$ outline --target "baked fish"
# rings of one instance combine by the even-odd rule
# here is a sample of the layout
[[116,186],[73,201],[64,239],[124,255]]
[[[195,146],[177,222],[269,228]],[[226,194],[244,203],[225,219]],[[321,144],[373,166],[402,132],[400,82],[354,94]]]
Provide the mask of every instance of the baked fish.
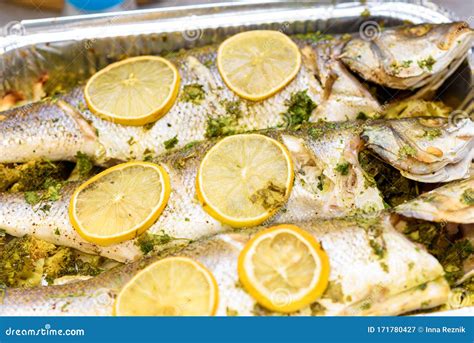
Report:
[[[343,217],[356,212],[372,212],[384,209],[383,199],[375,185],[367,183],[364,173],[358,162],[358,153],[362,146],[360,135],[361,125],[357,123],[312,125],[299,131],[269,130],[262,133],[280,141],[288,148],[295,165],[295,182],[288,202],[270,222],[279,223],[311,220],[316,217],[321,218]],[[139,238],[119,244],[106,247],[95,245],[87,242],[80,237],[69,222],[68,212],[69,200],[78,184],[71,182],[62,188],[59,200],[45,203],[49,206],[47,211],[42,210],[44,202],[31,206],[23,193],[0,193],[0,226],[13,236],[21,236],[28,234],[54,244],[71,247],[89,253],[99,254],[120,261],[136,260],[142,256]],[[201,142],[164,155],[155,161],[163,166],[169,174],[171,185],[171,194],[165,210],[157,221],[147,232],[155,236],[164,235],[182,239],[197,239],[229,229],[209,215],[203,210],[196,197],[195,186],[196,174],[204,154],[214,144],[215,140]],[[339,169],[341,164],[345,167],[343,171]]]
[[[292,37],[300,47],[302,58],[302,67],[293,81],[273,97],[261,102],[250,102],[239,98],[224,84],[215,64],[217,46],[194,49],[168,57],[179,69],[182,82],[178,99],[169,112],[154,124],[141,127],[124,126],[100,119],[88,110],[84,100],[83,86],[78,86],[66,94],[2,112],[0,124],[0,163],[26,162],[35,159],[64,160],[74,160],[78,150],[94,158],[98,164],[104,165],[111,161],[141,160],[164,153],[171,139],[177,149],[193,141],[245,131],[278,127],[297,127],[306,121],[313,122],[320,120],[339,121],[355,119],[360,113],[370,114],[382,110],[379,102],[346,67],[346,64],[367,79],[386,86],[385,78],[373,78],[371,72],[376,69],[374,65],[362,70],[353,63],[360,54],[352,55],[359,50],[360,38],[343,36],[312,44],[304,37]],[[406,30],[416,32],[420,30],[419,26],[398,28],[381,32],[380,39],[393,39],[403,37],[403,46],[409,48],[411,58],[420,59],[426,58],[426,49],[417,49],[420,44],[435,49],[438,41],[447,42],[440,51],[441,57],[434,55],[441,60],[433,66],[435,72],[462,59],[472,41],[472,31],[459,23],[429,25],[436,34],[436,41],[429,35],[405,35]],[[371,56],[368,62],[381,64],[388,63],[384,54],[391,54],[392,46],[388,44],[380,48],[381,55]],[[410,78],[410,87],[421,87],[427,83],[425,72],[420,77]],[[362,44],[361,55],[369,48]],[[454,41],[461,44],[450,44]]]
[[[380,128],[400,127],[408,131],[417,132],[420,123],[418,118],[411,118],[402,120],[366,122],[325,123],[308,125],[296,131],[270,130],[260,132],[282,142],[291,154],[295,168],[295,179],[293,189],[285,206],[270,220],[268,224],[299,222],[323,218],[343,217],[359,213],[377,212],[385,208],[382,196],[374,183],[370,181],[359,163],[358,155],[363,146],[361,137]],[[143,254],[140,248],[140,237],[130,241],[105,247],[88,243],[79,236],[69,222],[68,211],[69,200],[78,183],[71,182],[62,188],[59,201],[47,202],[48,210],[43,212],[44,202],[33,206],[29,204],[24,193],[0,193],[0,226],[9,234],[15,236],[32,235],[51,243],[70,247],[89,253],[97,254],[120,261],[131,261],[140,258]],[[202,159],[208,149],[215,144],[215,140],[208,140],[168,153],[155,160],[164,167],[170,176],[172,192],[166,208],[156,223],[147,232],[153,236],[164,235],[182,239],[198,239],[230,229],[214,219],[203,210],[196,197],[195,186],[196,174]],[[463,145],[454,145],[448,144],[452,139],[456,140],[456,130],[447,132],[444,126],[438,128],[441,132],[441,136],[437,141],[439,149],[445,149],[454,155],[461,156],[466,152]],[[383,131],[377,135],[373,135],[369,149],[375,141],[392,149],[398,149],[398,146],[389,146],[391,131]],[[463,142],[471,145],[474,140],[474,123],[470,122],[471,131],[469,140]],[[438,171],[442,171],[443,165],[440,165]],[[432,171],[428,170],[430,176]]]
[[[435,258],[408,240],[405,236],[394,229],[387,215],[372,218],[321,220],[297,224],[316,237],[329,257],[330,269],[329,285],[325,293],[316,302],[293,314],[298,315],[394,315],[416,310],[435,307],[447,302],[450,287],[443,277],[443,269]],[[232,315],[250,316],[257,315],[276,315],[259,306],[251,296],[240,285],[237,270],[238,255],[256,229],[224,233],[191,243],[183,249],[173,249],[128,265],[120,266],[91,279],[63,285],[23,289],[7,289],[0,307],[0,315],[112,315],[115,298],[120,290],[137,272],[156,260],[170,255],[187,256],[202,263],[212,272],[218,284],[220,297],[217,316]]]

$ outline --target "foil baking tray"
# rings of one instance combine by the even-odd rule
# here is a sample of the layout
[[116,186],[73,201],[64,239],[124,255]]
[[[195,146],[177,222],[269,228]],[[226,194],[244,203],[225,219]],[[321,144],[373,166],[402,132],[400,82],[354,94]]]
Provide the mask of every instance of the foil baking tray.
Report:
[[[339,1],[298,2],[272,1],[247,1],[243,3],[221,3],[69,17],[38,20],[28,20],[8,23],[3,29],[5,36],[0,37],[0,99],[9,94],[14,93],[21,96],[22,102],[38,100],[38,82],[42,83],[41,97],[51,95],[59,90],[63,91],[85,80],[95,72],[112,62],[131,56],[144,55],[163,55],[180,50],[217,43],[238,32],[254,29],[270,29],[279,30],[287,34],[307,33],[319,31],[329,34],[341,34],[361,31],[362,24],[370,22],[379,26],[390,27],[407,23],[441,23],[456,20],[455,16],[430,1],[367,1],[361,2]],[[473,87],[473,59],[471,51],[466,60],[458,69],[440,88],[437,96],[453,107],[465,106],[462,99],[472,99]],[[473,306],[456,311],[436,312],[428,315],[472,315]]]
[[[363,23],[371,22],[387,27],[399,25],[407,22],[418,23],[426,22],[435,23],[448,22],[455,19],[453,15],[428,1],[368,1],[360,2],[338,1],[299,2],[271,1],[247,1],[243,3],[220,3],[69,17],[11,22],[4,27],[5,37],[0,37],[0,98],[13,92],[25,100],[38,100],[39,96],[50,95],[68,88],[86,79],[96,71],[113,62],[129,56],[144,55],[162,55],[179,50],[216,43],[235,33],[252,29],[270,29],[279,30],[287,34],[303,33],[319,31],[330,34],[339,34],[358,31]],[[472,63],[465,62],[445,84],[450,88],[440,87],[444,100],[453,107],[457,107],[472,89]],[[39,95],[35,86],[41,79],[45,92]],[[360,15],[364,13],[370,13],[370,17]]]

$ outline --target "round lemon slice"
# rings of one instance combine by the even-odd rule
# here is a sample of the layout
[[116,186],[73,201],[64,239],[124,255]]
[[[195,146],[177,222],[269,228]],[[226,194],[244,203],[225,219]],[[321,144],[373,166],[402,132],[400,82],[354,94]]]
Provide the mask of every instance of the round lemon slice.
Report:
[[218,49],[217,64],[220,73],[227,86],[238,95],[243,98],[254,101],[262,100],[271,96],[286,86],[297,74],[301,65],[301,54],[296,44],[286,35],[278,31],[262,30],[255,30],[241,33],[233,36],[224,41]]
[[154,263],[140,272],[130,280],[120,292],[115,303],[115,314],[122,316],[210,316],[216,313],[218,302],[218,286],[212,274],[201,264],[189,258],[183,257],[170,257]]
[[276,212],[286,201],[291,191],[294,178],[293,166],[291,158],[286,148],[276,140],[260,134],[241,134],[224,138],[209,150],[201,162],[197,177],[197,196],[205,211],[218,220],[234,227],[254,226],[263,222]]
[[164,58],[155,56],[139,56],[114,63],[99,71],[90,78],[85,87],[85,99],[90,110],[95,114],[107,120],[126,125],[143,125],[157,120],[169,111],[175,101],[178,93],[180,80],[178,71],[174,65]]
[[157,219],[165,207],[170,194],[170,183],[168,175],[162,167],[151,163],[143,162],[129,162],[112,167],[95,176],[77,188],[70,201],[69,212],[70,221],[78,233],[86,240],[101,245],[108,245],[122,242],[135,237],[147,230]]
[[329,262],[326,254],[312,235],[293,225],[285,224],[266,229],[257,234],[248,242],[239,256],[238,267],[239,277],[244,287],[256,300],[259,304],[270,310],[286,313],[296,311],[310,304],[322,295],[328,284],[329,270]]

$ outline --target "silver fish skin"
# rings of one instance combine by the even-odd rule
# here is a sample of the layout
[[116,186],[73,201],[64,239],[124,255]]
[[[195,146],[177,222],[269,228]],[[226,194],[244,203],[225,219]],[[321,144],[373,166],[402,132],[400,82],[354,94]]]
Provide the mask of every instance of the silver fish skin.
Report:
[[[310,47],[299,41],[303,58],[302,67],[293,81],[274,96],[261,102],[252,102],[241,99],[226,86],[221,77],[215,63],[217,46],[212,46],[190,50],[168,58],[178,67],[181,80],[180,93],[176,102],[167,114],[153,125],[139,126],[125,126],[98,118],[89,111],[84,100],[83,86],[78,86],[70,92],[55,99],[46,99],[39,103],[35,103],[12,109],[2,113],[4,120],[0,121],[0,163],[26,162],[35,159],[64,160],[74,160],[78,150],[94,158],[98,164],[105,164],[110,160],[115,161],[142,160],[147,157],[160,155],[166,151],[164,142],[175,137],[179,140],[175,148],[180,148],[191,142],[209,137],[206,133],[209,121],[225,118],[232,123],[230,129],[234,131],[246,131],[291,125],[291,118],[282,114],[288,111],[288,102],[294,93],[306,91],[307,96],[321,109],[314,109],[308,121],[314,122],[320,119],[331,121],[338,121],[355,118],[360,111],[364,110],[368,113],[379,111],[380,106],[376,99],[353,77],[347,77],[347,71],[331,54],[331,49],[322,50],[316,46]],[[320,73],[323,80],[328,72],[337,80],[332,88],[325,88],[314,74],[316,70],[314,55],[328,54],[325,58],[324,67]],[[197,102],[186,101],[183,97],[184,88],[190,85],[200,85],[205,93],[205,98]],[[334,44],[340,44],[339,39],[334,39]]]
[[[435,307],[446,303],[450,289],[443,276],[443,270],[438,261],[423,249],[418,247],[393,228],[388,216],[382,215],[378,218],[338,219],[299,223],[300,227],[312,234],[319,241],[329,257],[330,267],[329,285],[325,293],[315,303],[292,314],[305,316],[314,315],[395,315],[419,309]],[[8,289],[0,307],[0,315],[69,315],[112,315],[115,298],[122,287],[140,270],[151,263],[169,255],[189,257],[200,262],[209,269],[216,279],[220,296],[217,315],[224,316],[231,314],[240,316],[277,315],[258,306],[255,301],[238,283],[237,265],[238,257],[245,244],[257,229],[237,232],[222,233],[207,239],[194,242],[182,249],[176,249],[130,264],[117,267],[94,278],[63,285],[23,289]],[[383,247],[383,256],[376,254],[373,245],[374,240]]]
[[[366,182],[365,174],[359,164],[358,153],[362,146],[360,135],[361,128],[359,123],[329,124],[311,125],[299,131],[272,130],[261,132],[281,142],[288,148],[295,166],[295,181],[288,201],[273,218],[269,220],[268,224],[313,220],[315,218],[325,218],[342,217],[359,212],[375,212],[384,209],[382,197],[376,187]],[[61,189],[61,200],[48,203],[50,207],[46,213],[41,210],[43,203],[32,206],[28,204],[23,193],[0,193],[0,225],[9,235],[20,236],[28,234],[55,244],[74,248],[87,253],[98,254],[121,262],[139,259],[143,254],[136,239],[109,246],[101,246],[90,243],[80,237],[69,222],[68,209],[70,198],[78,184],[70,183]],[[147,232],[155,235],[166,234],[176,238],[194,240],[230,229],[203,211],[196,197],[195,184],[196,176],[201,160],[207,151],[216,140],[199,142],[192,147],[174,151],[154,161],[164,167],[169,174],[172,191],[167,206],[157,221]],[[343,175],[336,169],[339,163],[349,163],[348,173]]]
[[439,85],[440,81],[445,80],[460,64],[473,44],[474,38],[474,32],[466,22],[455,22],[443,24],[423,24],[411,26],[404,26],[375,33],[372,37],[365,37],[363,30],[360,34],[361,37],[350,40],[345,46],[340,58],[351,70],[357,73],[363,78],[381,85],[396,89],[412,89],[427,86],[433,89],[433,84]]
[[394,207],[395,212],[406,217],[422,219],[423,220],[438,222],[449,222],[463,224],[474,224],[474,175],[468,179],[450,183],[423,194],[412,200]]
[[469,177],[470,173],[471,162],[474,157],[474,122],[468,118],[453,122],[445,118],[418,118],[413,119],[390,121],[383,121],[366,126],[362,134],[368,148],[372,150],[388,163],[399,170],[404,177],[427,183],[446,182]]

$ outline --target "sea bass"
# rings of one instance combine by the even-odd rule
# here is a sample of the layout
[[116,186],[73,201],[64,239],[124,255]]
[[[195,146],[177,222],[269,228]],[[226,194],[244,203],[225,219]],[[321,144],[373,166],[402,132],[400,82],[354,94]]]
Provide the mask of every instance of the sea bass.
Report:
[[[321,49],[317,46],[302,47],[302,66],[295,79],[275,96],[260,102],[247,101],[238,97],[223,82],[215,63],[217,46],[204,47],[168,57],[178,68],[181,79],[180,91],[176,102],[165,116],[153,124],[136,127],[118,124],[98,118],[88,110],[84,97],[84,87],[80,86],[61,96],[10,110],[2,113],[4,120],[0,121],[0,163],[19,162],[42,158],[53,160],[74,160],[76,153],[80,151],[92,157],[99,164],[105,164],[111,160],[127,161],[133,159],[141,160],[166,152],[166,141],[176,140],[175,148],[180,148],[191,142],[238,132],[277,127],[295,127],[306,121],[316,121],[320,119],[331,121],[354,119],[361,110],[369,113],[379,110],[379,103],[355,78],[344,76],[347,72],[340,64],[337,70],[332,71],[331,64],[338,63],[329,54],[321,65],[321,78],[330,73],[333,80],[343,75],[334,91],[318,81],[314,74],[316,70],[314,55],[331,53],[316,52]],[[334,105],[325,105],[327,101]]]
[[[322,297],[309,306],[298,311],[294,315],[395,315],[415,310],[432,308],[446,303],[449,292],[449,286],[443,277],[443,270],[438,261],[423,249],[418,247],[393,228],[388,216],[382,215],[377,218],[342,219],[323,220],[297,224],[316,237],[329,257],[330,270],[329,285]],[[7,289],[0,307],[0,315],[112,315],[115,298],[120,290],[137,272],[158,259],[171,255],[186,256],[198,261],[208,268],[215,278],[219,288],[219,304],[217,316],[232,315],[250,316],[255,315],[278,315],[262,308],[242,287],[238,279],[237,264],[239,254],[248,240],[258,229],[224,233],[194,242],[182,249],[173,249],[128,265],[117,267],[94,278],[69,284],[27,289]]]
[[[276,127],[296,127],[305,121],[314,122],[319,120],[338,121],[355,119],[360,112],[368,114],[381,111],[381,106],[362,83],[348,71],[344,63],[348,63],[349,54],[341,49],[357,39],[343,36],[323,43],[310,44],[303,39],[292,37],[300,47],[303,62],[300,71],[291,83],[275,95],[261,102],[251,102],[238,98],[224,83],[215,64],[217,46],[195,49],[169,57],[179,70],[182,81],[178,100],[167,114],[153,125],[138,127],[124,126],[100,119],[88,110],[84,100],[83,86],[79,86],[68,93],[61,96],[2,112],[0,124],[0,163],[21,162],[43,158],[51,160],[74,160],[78,150],[96,159],[97,164],[105,164],[111,160],[127,161],[133,159],[143,159],[163,153],[166,149],[166,142],[173,139],[178,149],[193,141],[238,132]],[[454,45],[448,45],[446,61],[461,58],[459,48]],[[382,38],[386,35],[395,36],[401,35],[407,28],[400,28],[381,33]],[[415,36],[407,38],[404,42],[409,45],[412,39],[417,44],[421,38]],[[417,58],[424,58],[424,52],[415,51],[412,55]],[[460,36],[463,47],[471,36]],[[440,38],[452,37],[448,29]],[[435,42],[427,39],[426,46],[435,46]],[[413,87],[422,86],[422,79],[420,84],[414,82]],[[445,24],[455,27],[459,24]]]
[[[361,135],[379,128],[381,121],[369,122],[324,123],[308,125],[296,131],[274,130],[260,131],[260,133],[276,139],[286,146],[293,160],[295,171],[294,185],[287,203],[267,224],[271,224],[312,220],[316,218],[327,218],[342,217],[362,212],[377,212],[384,208],[382,196],[374,183],[370,181],[359,163],[358,155],[363,146]],[[28,234],[52,243],[71,247],[89,253],[99,254],[120,261],[131,261],[141,257],[140,238],[107,247],[94,245],[80,238],[69,222],[68,211],[69,200],[78,183],[70,183],[62,188],[60,200],[48,204],[48,211],[42,211],[43,203],[31,207],[22,193],[0,193],[0,226],[13,236],[21,236]],[[169,174],[171,183],[171,196],[164,211],[156,223],[148,230],[148,234],[158,236],[163,235],[183,239],[197,239],[230,229],[204,212],[196,197],[195,184],[197,170],[206,151],[215,144],[215,140],[208,140],[171,152],[156,159],[155,162],[161,164]],[[388,127],[400,125],[406,130],[414,130],[419,124],[419,119],[412,118],[392,121],[382,121]],[[448,142],[454,137],[442,127],[440,130],[443,137],[440,141],[440,149],[452,149]],[[389,137],[380,133],[372,139],[380,144],[385,144]],[[474,141],[474,132],[469,141]],[[388,147],[398,150],[398,146]],[[470,123],[473,132],[474,123]]]
[[[360,123],[313,125],[298,131],[271,130],[261,132],[285,144],[291,155],[295,166],[295,180],[291,194],[286,204],[270,222],[279,223],[310,220],[317,217],[325,218],[346,216],[352,213],[377,211],[384,208],[382,197],[374,184],[367,183],[364,173],[358,162],[358,153],[362,146],[360,135]],[[70,183],[63,187],[60,200],[48,203],[48,211],[42,211],[43,203],[31,206],[22,193],[0,193],[0,227],[13,236],[21,236],[28,234],[55,244],[72,247],[85,252],[98,254],[120,261],[131,261],[141,257],[139,238],[119,244],[106,247],[94,245],[82,239],[69,223],[68,210],[69,200],[78,183]],[[195,186],[196,174],[203,156],[209,148],[215,144],[215,140],[201,142],[162,156],[154,161],[163,166],[169,174],[171,185],[171,194],[166,208],[158,220],[147,232],[156,235],[167,235],[182,239],[197,239],[229,229],[209,215],[203,210],[196,197]],[[338,166],[342,164],[348,169],[341,172]]]

